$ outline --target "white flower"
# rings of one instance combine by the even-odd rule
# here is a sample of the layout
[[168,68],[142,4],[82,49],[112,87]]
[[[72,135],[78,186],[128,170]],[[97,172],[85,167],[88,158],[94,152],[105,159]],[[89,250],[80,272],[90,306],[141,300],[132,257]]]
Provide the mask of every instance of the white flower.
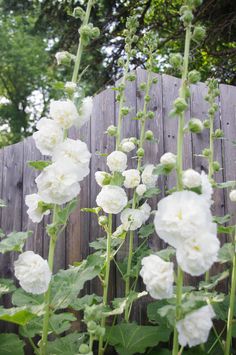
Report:
[[135,144],[133,142],[129,141],[123,141],[125,142],[121,142],[121,148],[123,152],[128,153],[134,150],[135,148]]
[[144,169],[143,173],[142,174],[142,180],[143,184],[144,184],[149,188],[155,187],[156,182],[158,178],[158,176],[157,175],[153,175],[154,165],[152,164],[148,164]]
[[89,121],[92,113],[93,107],[93,98],[91,97],[85,97],[82,101],[81,107],[79,109],[79,115],[78,120],[76,123],[76,124],[79,128],[83,126],[85,123]]
[[63,131],[59,125],[54,121],[50,119],[43,118],[37,123],[36,128],[39,130],[33,134],[33,137],[35,141],[36,146],[40,151],[42,154],[47,155],[52,155],[52,153],[56,146],[57,145],[63,141]]
[[142,184],[141,184],[137,186],[136,191],[136,192],[139,196],[143,196],[144,194],[147,190],[146,185]]
[[187,345],[190,347],[205,343],[207,340],[211,329],[213,324],[211,319],[215,317],[214,311],[211,305],[206,305],[188,314],[182,319],[177,322],[176,326],[179,334],[178,338],[180,345],[185,347]]
[[35,223],[39,223],[43,218],[44,215],[46,215],[50,214],[50,210],[45,210],[44,212],[42,206],[40,206],[40,202],[42,202],[42,200],[38,194],[29,194],[31,195],[26,195],[25,200],[25,202],[28,208],[27,213],[32,221]]
[[44,202],[49,203],[59,204],[63,204],[73,199],[79,194],[80,190],[80,186],[78,182],[78,173],[75,164],[65,159],[61,159],[61,160],[54,163],[45,168],[41,173],[35,180],[37,184],[38,189],[38,193]]
[[140,274],[142,278],[147,290],[154,299],[162,299],[171,298],[173,294],[174,270],[172,262],[166,262],[156,255],[150,255],[142,259],[142,268]]
[[230,195],[229,193],[229,197],[231,201],[232,202],[236,202],[236,190],[231,190]]
[[56,101],[51,101],[50,104],[50,109],[49,113],[53,120],[59,124],[63,129],[67,129],[71,127],[76,121],[79,117],[75,104],[70,100],[60,100]]
[[53,153],[52,158],[53,161],[60,161],[61,159],[71,164],[75,164],[75,170],[77,171],[78,181],[80,181],[86,176],[89,174],[89,166],[91,155],[87,147],[87,144],[79,140],[75,140],[67,138],[66,140],[56,147]]
[[142,224],[143,224],[149,219],[151,211],[151,208],[147,202],[145,202],[141,207],[140,205],[139,209],[142,213],[143,218],[142,219]]
[[132,230],[132,231],[136,230],[142,226],[143,222],[143,214],[141,210],[137,209],[134,209],[128,208],[124,210],[123,210],[120,217],[121,219],[122,224],[125,231]]
[[174,166],[176,163],[176,155],[170,152],[166,152],[168,153],[163,154],[160,159],[160,163],[163,165],[168,166]]
[[183,191],[179,192],[175,192],[161,200],[158,204],[158,210],[155,216],[154,223],[156,231],[160,238],[176,248],[180,243],[181,247],[185,239],[197,233],[206,232],[214,233],[215,229],[215,224],[212,223],[212,217],[208,203],[199,195],[191,191]]
[[201,176],[197,171],[196,171],[192,169],[189,169],[183,172],[183,182],[184,186],[190,189],[193,188],[201,186],[201,181],[202,183]]
[[130,169],[125,171],[121,174],[125,177],[124,184],[124,186],[127,188],[134,188],[138,186],[140,182],[140,172],[136,169]]
[[201,173],[201,182],[202,194],[201,196],[207,201],[210,206],[212,205],[214,201],[212,199],[213,190],[212,185],[209,180],[208,176],[207,175],[203,170]]
[[183,244],[177,248],[176,257],[179,265],[183,271],[193,276],[199,276],[203,274],[210,269],[213,263],[217,261],[217,257],[220,246],[220,244],[216,234],[210,233],[205,233],[204,230],[198,232],[195,236],[191,236],[185,240]]
[[98,185],[102,187],[104,186],[104,180],[106,179],[110,180],[111,179],[111,175],[106,172],[102,171],[98,171],[96,172],[95,173],[95,179]]
[[47,260],[44,260],[40,255],[36,254],[32,251],[26,251],[19,256],[18,260],[14,262],[15,275],[19,282],[21,287],[27,292],[34,294],[41,294],[46,292],[48,288],[51,278],[52,273],[51,272]]
[[107,158],[107,164],[111,172],[115,172],[115,171],[119,172],[123,172],[126,169],[127,165],[127,155],[124,153],[120,151],[113,151]]
[[127,196],[125,192],[121,187],[112,185],[105,185],[97,196],[96,201],[97,205],[102,208],[104,212],[113,214],[117,214],[121,212],[127,204],[128,201]]

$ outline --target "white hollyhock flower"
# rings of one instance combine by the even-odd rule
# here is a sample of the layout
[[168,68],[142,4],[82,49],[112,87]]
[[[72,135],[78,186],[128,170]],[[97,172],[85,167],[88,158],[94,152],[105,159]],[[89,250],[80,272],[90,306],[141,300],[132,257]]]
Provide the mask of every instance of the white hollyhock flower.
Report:
[[127,188],[134,188],[138,186],[140,182],[140,172],[136,169],[130,169],[125,171],[121,174],[125,177],[124,184],[124,186]]
[[78,173],[74,163],[72,163],[66,159],[62,159],[54,163],[45,168],[41,173],[35,180],[37,184],[38,189],[38,193],[44,202],[48,203],[52,203],[61,205],[71,200],[77,196],[80,192],[80,186],[78,182]]
[[121,187],[112,185],[105,185],[97,196],[96,201],[97,205],[102,208],[104,212],[113,214],[117,214],[121,212],[127,204],[128,201],[127,196],[125,192]]
[[33,137],[35,141],[36,146],[42,154],[47,155],[52,155],[52,153],[56,146],[63,141],[63,131],[59,125],[54,121],[50,119],[43,118],[37,123],[36,128],[39,130],[33,134]]
[[189,169],[183,172],[183,183],[185,187],[191,189],[191,188],[195,188],[201,186],[202,181],[201,179],[201,175],[196,171],[192,169]]
[[206,305],[188,314],[182,319],[178,321],[176,325],[178,332],[178,338],[180,345],[185,347],[187,345],[190,347],[205,343],[207,340],[211,329],[213,325],[212,320],[215,316],[214,310],[211,305]]
[[74,125],[76,121],[79,117],[75,104],[70,100],[60,100],[56,101],[51,101],[50,104],[50,108],[49,113],[51,117],[56,122],[64,129],[67,129]]
[[203,170],[201,173],[201,180],[202,194],[201,196],[208,202],[210,206],[212,205],[214,201],[212,199],[213,190],[212,185],[209,180],[208,176],[207,175]]
[[111,175],[106,172],[102,171],[98,171],[96,172],[95,173],[95,179],[98,185],[102,187],[104,186],[104,180],[106,179],[110,180],[111,179]]
[[75,140],[67,138],[67,139],[55,148],[55,149],[52,156],[52,160],[55,161],[59,161],[63,159],[69,163],[74,164],[75,164],[75,170],[77,171],[78,181],[82,181],[84,177],[88,175],[90,170],[89,166],[91,155],[87,147],[87,144],[79,140]]
[[126,169],[127,165],[127,155],[124,153],[120,151],[113,151],[107,158],[107,164],[111,172],[122,172]]
[[133,142],[129,141],[125,141],[121,142],[121,148],[123,152],[128,153],[134,150],[136,146],[135,145]]
[[142,259],[142,268],[140,274],[142,278],[147,290],[154,299],[162,299],[171,298],[173,294],[174,271],[174,267],[172,262],[167,262],[163,260],[157,255],[150,255]]
[[35,223],[38,223],[42,220],[44,215],[46,215],[50,214],[50,210],[43,211],[42,206],[40,206],[40,202],[42,202],[42,200],[38,194],[29,194],[31,195],[26,195],[25,200],[25,202],[28,208],[27,213],[28,214],[30,219]]
[[121,219],[122,224],[125,231],[132,230],[132,231],[136,230],[142,226],[143,222],[143,214],[141,210],[137,209],[134,209],[128,208],[124,210],[123,210],[120,217]]
[[217,257],[220,246],[220,244],[216,234],[208,233],[199,230],[198,234],[197,234],[186,239],[182,245],[177,248],[176,257],[179,265],[183,271],[193,276],[199,276],[203,274],[210,269],[213,264],[217,261]]
[[21,287],[27,292],[34,294],[41,294],[46,292],[48,288],[51,278],[52,273],[51,272],[47,260],[44,260],[40,255],[36,254],[32,251],[27,251],[19,255],[21,256],[14,262],[15,275],[19,282]]
[[143,224],[149,219],[151,211],[151,209],[150,205],[146,202],[141,206],[140,205],[139,209],[142,213],[143,218],[142,219],[142,224]]
[[160,159],[160,163],[163,165],[168,166],[172,166],[176,165],[176,159],[177,159],[176,155],[170,152],[166,152],[168,153],[163,154]]
[[136,193],[140,196],[143,196],[144,194],[147,190],[147,189],[146,185],[142,184],[141,184],[139,185],[138,185],[136,189]]
[[231,190],[230,195],[229,193],[229,197],[231,201],[232,202],[236,202],[236,190]]
[[153,175],[154,165],[152,164],[148,164],[144,169],[143,173],[142,174],[142,180],[143,184],[144,184],[149,188],[155,187],[156,182],[158,178],[158,176],[157,175]]
[[212,223],[212,215],[208,203],[199,195],[191,191],[182,191],[178,192],[175,192],[161,200],[158,204],[158,210],[155,215],[154,223],[156,231],[160,238],[169,244],[174,247],[181,246],[186,239],[197,233],[201,233],[201,231],[214,233],[215,228],[215,224]]
[[79,116],[77,121],[76,124],[79,128],[83,126],[85,123],[89,121],[92,113],[93,107],[93,98],[91,97],[86,97],[82,100],[82,104],[80,108],[79,109]]

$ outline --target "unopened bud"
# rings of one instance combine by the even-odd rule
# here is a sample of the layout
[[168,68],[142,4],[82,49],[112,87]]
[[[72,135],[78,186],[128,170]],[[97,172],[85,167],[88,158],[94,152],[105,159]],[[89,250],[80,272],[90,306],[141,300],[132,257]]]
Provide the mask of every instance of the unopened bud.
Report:
[[175,53],[177,54],[172,54],[170,57],[170,64],[174,67],[178,68],[182,65],[183,59],[182,55],[179,53]]
[[183,112],[187,109],[188,105],[185,99],[183,98],[179,98],[181,97],[177,98],[174,102],[174,107],[177,114],[179,114]]
[[204,120],[204,123],[203,121],[204,128],[210,128],[210,120]]
[[200,81],[201,77],[200,73],[196,70],[191,70],[193,71],[190,71],[188,75],[188,79],[191,84],[195,84]]
[[205,37],[206,35],[206,31],[204,27],[200,26],[195,26],[192,37],[192,40],[196,42],[197,43],[201,42]]
[[220,169],[220,165],[218,161],[214,161],[213,164],[213,168],[215,172],[218,172]]
[[98,218],[98,222],[100,226],[104,226],[108,224],[108,218],[105,216],[101,216]]
[[154,139],[154,135],[152,131],[150,130],[149,130],[145,132],[145,139],[150,141]]
[[216,129],[214,133],[215,138],[220,138],[224,137],[224,133],[223,130],[219,129]]
[[116,136],[117,134],[117,127],[113,125],[110,125],[107,129],[107,131],[106,131],[108,135],[112,136]]
[[145,153],[144,149],[143,148],[139,148],[137,151],[137,156],[139,157],[143,157]]
[[192,118],[188,123],[188,127],[190,132],[195,133],[197,134],[202,132],[204,128],[204,126],[201,120],[196,118]]

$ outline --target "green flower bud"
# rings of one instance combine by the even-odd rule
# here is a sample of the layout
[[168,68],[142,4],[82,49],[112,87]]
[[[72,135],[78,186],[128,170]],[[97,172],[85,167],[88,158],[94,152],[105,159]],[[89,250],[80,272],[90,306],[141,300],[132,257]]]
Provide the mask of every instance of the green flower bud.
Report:
[[131,52],[131,56],[134,56],[132,57],[136,56],[137,52],[135,49],[132,49]]
[[154,139],[154,135],[152,131],[151,130],[147,130],[145,133],[145,139],[149,141],[152,141]]
[[91,36],[93,38],[98,38],[100,35],[100,29],[98,27],[94,27],[92,31]]
[[214,133],[215,138],[220,138],[224,137],[224,133],[223,130],[219,129],[216,129]]
[[98,338],[100,337],[103,337],[105,334],[105,328],[100,326],[98,328],[97,326],[96,335]]
[[159,83],[158,82],[158,78],[156,77],[152,79],[152,83],[155,84]]
[[188,10],[186,10],[181,17],[181,20],[185,23],[183,24],[187,25],[191,23],[193,19],[193,15],[192,11]]
[[208,111],[208,113],[211,117],[212,116],[214,115],[216,110],[215,109],[214,107],[210,107]]
[[142,119],[144,116],[144,112],[142,111],[138,111],[137,114],[137,118]]
[[96,330],[97,326],[96,322],[92,321],[90,321],[87,323],[87,327],[90,332]]
[[136,77],[136,75],[134,74],[129,74],[129,76],[128,74],[126,78],[127,80],[133,82],[131,81],[135,81]]
[[140,89],[140,90],[144,91],[146,88],[146,83],[144,82],[142,83],[141,83],[139,87]]
[[136,137],[131,137],[130,136],[129,141],[135,144],[136,145],[138,140],[137,139]]
[[195,133],[197,134],[202,132],[204,128],[204,126],[201,120],[196,118],[192,118],[188,123],[188,127],[190,132]]
[[83,21],[85,16],[85,11],[80,7],[76,7],[73,12],[72,16],[77,19],[78,18],[82,20],[80,21]]
[[204,128],[210,128],[210,121],[208,120],[204,120],[203,124],[204,126]]
[[192,40],[196,42],[197,43],[201,42],[205,37],[206,35],[206,31],[204,27],[200,26],[196,26],[194,29],[192,37]]
[[155,115],[153,111],[148,111],[147,113],[147,117],[150,119],[154,119]]
[[88,345],[86,344],[81,344],[79,348],[79,352],[82,354],[88,354],[90,350]]
[[214,161],[213,164],[213,168],[215,172],[218,172],[220,169],[220,165],[218,161]]
[[128,115],[129,111],[130,113],[130,108],[128,107],[123,107],[122,106],[121,111],[122,116],[124,116]]
[[200,81],[201,77],[200,73],[196,70],[191,70],[193,71],[190,71],[188,75],[188,79],[191,84],[195,84]]
[[218,110],[218,104],[217,103],[213,103],[212,107],[214,108],[215,112]]
[[189,6],[185,5],[181,6],[179,11],[180,13],[180,15],[182,15],[187,11],[189,10]]
[[174,102],[174,107],[177,114],[179,114],[183,112],[187,109],[188,105],[185,99],[183,98],[179,98],[181,97],[177,98]]
[[144,149],[143,148],[139,148],[137,151],[137,156],[139,157],[143,157],[145,153]]
[[124,59],[120,57],[117,62],[117,63],[119,67],[123,67],[125,63]]
[[202,153],[205,157],[209,157],[210,155],[210,149],[206,148],[204,149],[203,149]]
[[100,226],[104,226],[108,224],[108,218],[105,216],[101,216],[98,218],[98,222]]
[[150,95],[146,95],[144,98],[144,99],[146,102],[150,102],[151,98]]
[[130,50],[130,46],[131,45],[127,44],[125,46],[125,52],[129,52]]
[[177,54],[171,54],[170,59],[170,64],[174,67],[178,68],[182,65],[183,59],[182,55],[179,53],[175,53]]
[[107,129],[106,133],[111,136],[116,136],[117,134],[117,127],[113,125],[110,125]]

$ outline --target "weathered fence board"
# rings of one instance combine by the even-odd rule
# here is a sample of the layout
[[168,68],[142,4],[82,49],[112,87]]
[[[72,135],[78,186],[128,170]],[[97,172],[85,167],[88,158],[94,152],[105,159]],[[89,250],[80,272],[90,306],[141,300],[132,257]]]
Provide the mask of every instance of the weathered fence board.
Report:
[[[98,94],[94,99],[94,106],[91,121],[80,130],[73,129],[70,133],[71,138],[80,138],[86,142],[92,154],[91,163],[91,173],[81,184],[81,191],[77,210],[72,215],[65,231],[60,237],[56,251],[55,262],[55,271],[81,260],[89,254],[89,242],[103,236],[102,230],[98,227],[96,216],[85,212],[79,212],[82,207],[96,207],[96,197],[101,188],[95,182],[94,173],[98,170],[106,170],[106,158],[98,153],[110,153],[114,148],[115,139],[104,133],[109,125],[117,124],[118,106],[115,100],[116,92],[110,88]],[[0,184],[1,198],[6,201],[7,207],[0,210],[1,228],[6,232],[25,230],[33,230],[33,236],[29,238],[26,244],[26,250],[32,249],[46,258],[48,250],[48,237],[45,231],[45,227],[50,218],[46,217],[44,222],[33,224],[28,217],[24,200],[25,195],[36,192],[35,178],[39,173],[27,166],[27,161],[44,159],[36,148],[32,138],[28,138],[22,142],[0,150]],[[158,78],[158,83],[153,85],[150,93],[151,99],[147,107],[155,113],[155,119],[147,122],[147,129],[151,129],[155,133],[156,142],[145,143],[146,156],[145,161],[149,163],[158,163],[162,154],[167,151],[176,152],[177,134],[177,119],[168,117],[173,101],[178,95],[180,80],[171,76],[152,74]],[[224,180],[235,180],[236,176],[235,155],[235,148],[231,142],[236,139],[236,87],[221,85],[219,101],[220,109],[216,116],[215,123],[216,128],[222,127],[225,132],[225,139],[217,142],[215,148],[215,158],[222,166],[222,170],[215,176],[218,183]],[[127,97],[126,105],[131,107],[132,111],[123,119],[123,138],[137,135],[139,122],[133,119],[138,109],[142,109],[144,102],[144,93],[139,89],[140,83],[147,81],[147,72],[138,68],[136,80],[128,83],[126,90]],[[184,168],[195,167],[198,171],[207,170],[207,164],[205,160],[198,156],[209,143],[208,131],[200,135],[186,134],[184,148]],[[187,120],[191,117],[196,117],[204,120],[207,116],[208,105],[204,100],[207,89],[205,84],[201,83],[191,87],[190,109],[187,113]],[[222,215],[226,212],[235,212],[235,207],[229,200],[227,191],[218,190],[215,195],[216,202],[214,210],[215,214]],[[109,297],[122,296],[124,291],[124,284],[119,274],[112,265],[111,274],[111,286],[109,290]],[[10,255],[0,256],[0,275],[4,277],[13,277],[13,262],[16,257],[14,253]],[[167,189],[173,187],[175,180],[174,175],[167,178],[160,177],[158,181],[160,186]],[[86,284],[86,292],[94,292],[101,294],[100,282],[96,280]],[[155,234],[149,243],[154,249],[161,248],[164,244]],[[128,244],[126,242],[117,259],[122,261],[127,254]],[[141,302],[134,307],[139,319],[144,317]],[[152,208],[156,208],[157,201],[163,196],[163,192],[152,201]],[[114,228],[120,224],[119,218],[113,218],[113,224]],[[129,167],[136,167],[136,159],[132,159]],[[136,235],[135,246],[140,244]],[[139,287],[143,287],[140,281]]]

